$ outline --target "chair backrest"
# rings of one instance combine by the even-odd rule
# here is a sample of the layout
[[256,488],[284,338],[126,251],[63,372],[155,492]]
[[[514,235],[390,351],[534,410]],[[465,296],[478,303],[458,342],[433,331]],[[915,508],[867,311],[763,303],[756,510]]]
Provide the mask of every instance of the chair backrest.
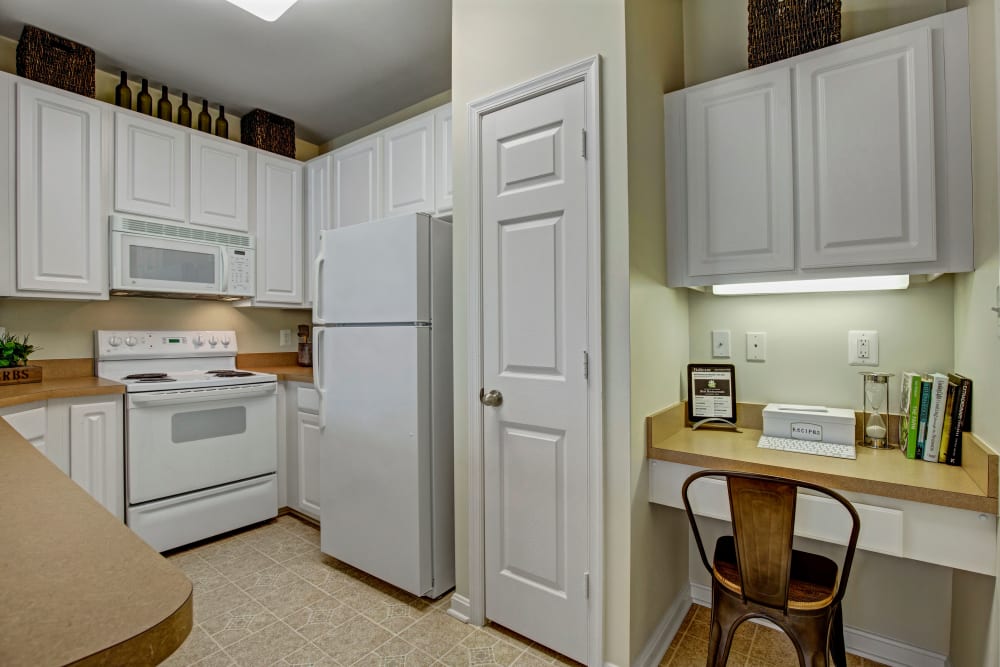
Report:
[[845,591],[860,529],[860,518],[851,503],[838,493],[822,486],[781,477],[721,470],[705,470],[692,475],[685,481],[682,491],[683,500],[702,561],[711,574],[713,568],[707,557],[689,499],[689,488],[694,481],[704,477],[724,478],[727,484],[738,568],[743,599],[787,612],[797,496],[799,488],[807,488],[825,495],[841,504],[852,518],[852,527],[841,569],[840,580],[834,602],[839,602]]

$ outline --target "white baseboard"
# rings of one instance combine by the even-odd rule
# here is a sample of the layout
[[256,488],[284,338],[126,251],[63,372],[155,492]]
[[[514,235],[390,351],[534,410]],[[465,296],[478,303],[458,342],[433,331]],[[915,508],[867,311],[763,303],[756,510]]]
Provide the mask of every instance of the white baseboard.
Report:
[[471,610],[469,598],[456,593],[451,596],[449,609],[445,612],[449,615],[465,623],[469,623],[471,616]]
[[691,604],[691,599],[686,591],[681,591],[667,610],[633,664],[636,667],[657,667],[677,632]]
[[[948,667],[949,662],[946,656],[887,637],[844,625],[845,644],[848,652],[893,667]],[[711,608],[711,587],[691,582],[690,586],[692,602]],[[767,621],[754,619],[761,624],[776,629],[775,625]]]

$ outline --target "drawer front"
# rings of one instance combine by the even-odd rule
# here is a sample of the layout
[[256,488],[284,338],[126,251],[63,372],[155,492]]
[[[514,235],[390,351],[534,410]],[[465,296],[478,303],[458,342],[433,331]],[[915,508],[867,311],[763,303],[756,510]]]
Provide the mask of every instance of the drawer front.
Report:
[[297,387],[296,405],[299,411],[307,412],[318,413],[319,409],[319,393],[315,388],[309,387]]

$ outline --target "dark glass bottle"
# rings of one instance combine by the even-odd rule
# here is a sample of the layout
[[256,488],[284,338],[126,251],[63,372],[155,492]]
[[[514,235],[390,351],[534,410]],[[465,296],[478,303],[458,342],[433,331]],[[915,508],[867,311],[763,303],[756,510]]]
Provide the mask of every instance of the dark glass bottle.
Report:
[[157,117],[170,122],[173,120],[173,110],[171,102],[169,101],[168,88],[166,85],[161,87],[161,95],[157,105]]
[[211,117],[208,111],[208,101],[203,99],[202,108],[198,116],[197,124],[198,130],[210,133],[211,131]]
[[142,85],[141,90],[137,97],[137,101],[136,110],[143,114],[152,115],[152,98],[148,91],[148,79],[142,79]]
[[228,138],[229,134],[228,127],[228,123],[224,113],[224,106],[220,105],[219,108],[219,114],[216,120],[215,131],[216,136],[224,138]]
[[182,103],[178,109],[177,118],[177,123],[183,126],[190,128],[192,125],[192,111],[188,103],[188,93],[182,93]]
[[132,105],[132,95],[130,87],[128,85],[127,74],[125,71],[121,71],[121,79],[120,83],[115,90],[115,104],[120,107],[131,109]]

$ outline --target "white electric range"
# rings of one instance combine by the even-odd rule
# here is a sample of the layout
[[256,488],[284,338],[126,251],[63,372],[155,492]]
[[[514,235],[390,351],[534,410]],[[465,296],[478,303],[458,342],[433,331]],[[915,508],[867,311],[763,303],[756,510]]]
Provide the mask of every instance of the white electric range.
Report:
[[277,376],[236,370],[237,341],[233,331],[96,331],[95,338],[97,376],[125,383],[126,523],[156,550],[163,551],[273,517],[277,515]]

